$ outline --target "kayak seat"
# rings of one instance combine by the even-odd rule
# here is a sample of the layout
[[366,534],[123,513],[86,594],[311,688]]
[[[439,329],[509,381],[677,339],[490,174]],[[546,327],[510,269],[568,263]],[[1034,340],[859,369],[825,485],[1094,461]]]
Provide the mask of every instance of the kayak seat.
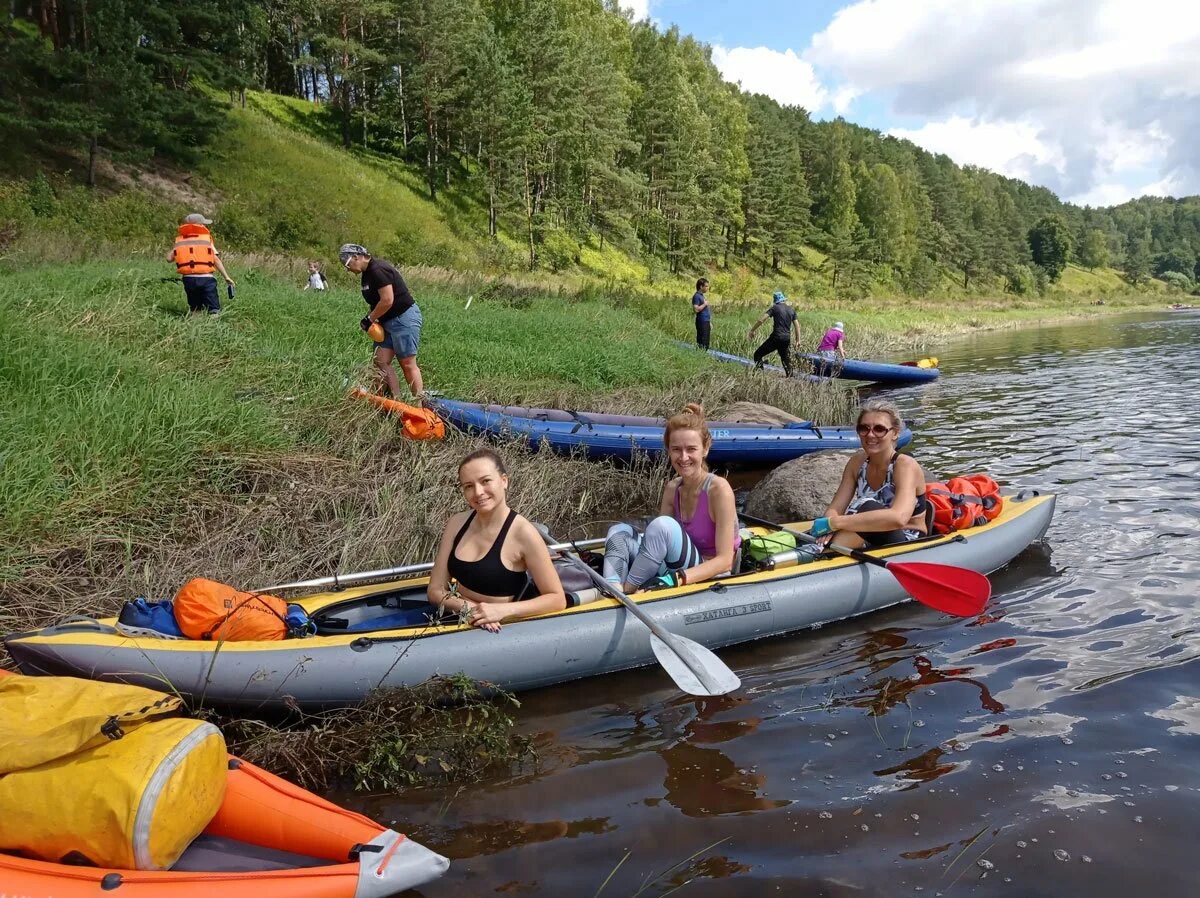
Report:
[[350,633],[361,633],[400,628],[426,626],[437,611],[427,602],[424,587],[415,587],[352,599],[326,608],[313,617],[319,635],[334,635]]
[[256,845],[226,837],[201,834],[189,846],[171,868],[172,872],[256,872],[328,866],[333,862],[328,860]]
[[426,601],[421,606],[393,609],[374,617],[365,617],[353,622],[348,622],[346,627],[336,629],[327,629],[328,624],[319,627],[318,632],[360,633],[427,625],[436,614],[436,609]]

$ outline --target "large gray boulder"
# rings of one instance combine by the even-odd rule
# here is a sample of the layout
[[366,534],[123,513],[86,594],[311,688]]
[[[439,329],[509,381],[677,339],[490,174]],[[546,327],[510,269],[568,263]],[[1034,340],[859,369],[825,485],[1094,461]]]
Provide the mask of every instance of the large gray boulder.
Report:
[[721,410],[719,414],[713,416],[714,420],[736,423],[772,425],[779,425],[800,422],[804,420],[776,407],[760,403],[744,401],[733,403]]
[[743,506],[748,514],[778,523],[808,520],[821,516],[837,489],[847,461],[853,453],[841,451],[828,451],[804,455],[785,463],[772,471],[750,491]]

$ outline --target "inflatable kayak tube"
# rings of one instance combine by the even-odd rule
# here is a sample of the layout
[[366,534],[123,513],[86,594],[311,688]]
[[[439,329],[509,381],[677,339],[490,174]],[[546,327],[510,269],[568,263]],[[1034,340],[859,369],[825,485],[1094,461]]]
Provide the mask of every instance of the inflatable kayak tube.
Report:
[[814,373],[830,377],[886,384],[904,384],[929,382],[939,378],[940,372],[936,365],[936,359],[923,359],[912,362],[898,364],[882,363],[851,359],[847,359],[843,362],[831,361],[817,354],[804,354],[800,357],[812,362]]
[[214,819],[169,871],[135,871],[68,865],[28,859],[0,852],[0,894],[30,898],[97,898],[108,895],[153,898],[384,898],[431,881],[446,872],[450,861],[416,842],[338,806],[246,762],[230,757],[225,798]]
[[[298,599],[318,622],[318,635],[307,639],[222,644],[120,636],[111,619],[64,624],[6,637],[6,647],[26,674],[67,674],[142,684],[162,689],[164,676],[175,690],[212,704],[251,712],[285,708],[289,696],[305,709],[354,703],[378,686],[418,684],[433,676],[459,673],[517,691],[656,663],[647,630],[614,600],[604,598],[506,625],[498,635],[461,624],[456,617],[435,623],[424,594],[428,577],[356,588]],[[836,555],[803,565],[742,573],[719,580],[636,594],[632,598],[665,628],[714,649],[839,621],[910,600],[888,570]],[[1001,568],[1047,531],[1054,509],[1054,495],[1007,497],[1003,512],[994,521],[959,533],[871,551],[873,555],[894,560],[946,563],[986,573]]]
[[[657,456],[663,453],[664,419],[638,416],[613,415],[518,406],[486,405],[434,398],[428,404],[445,420],[463,431],[526,442],[534,449],[544,444],[562,454],[581,452],[590,458],[631,459],[636,452]],[[708,425],[713,441],[707,460],[711,463],[737,463],[755,465],[774,465],[811,452],[858,449],[861,445],[853,427],[819,427],[807,421],[775,426],[709,420]],[[900,447],[909,444],[913,432],[906,428],[897,442]]]
[[[748,368],[756,368],[756,364],[752,359],[713,349],[707,349],[707,354],[718,360],[741,365]],[[832,378],[813,374],[800,374],[794,373],[793,377],[811,383],[829,383]],[[762,370],[786,376],[786,370],[778,365],[763,363]],[[700,348],[682,341],[676,341],[676,345],[686,349],[695,349]]]

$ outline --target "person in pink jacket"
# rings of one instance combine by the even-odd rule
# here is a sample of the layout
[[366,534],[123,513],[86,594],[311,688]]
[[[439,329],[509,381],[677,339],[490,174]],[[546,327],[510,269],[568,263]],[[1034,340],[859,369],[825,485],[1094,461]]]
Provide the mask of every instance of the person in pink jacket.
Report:
[[846,356],[844,344],[844,324],[839,321],[825,332],[817,349],[818,354],[828,361],[839,361],[844,363]]

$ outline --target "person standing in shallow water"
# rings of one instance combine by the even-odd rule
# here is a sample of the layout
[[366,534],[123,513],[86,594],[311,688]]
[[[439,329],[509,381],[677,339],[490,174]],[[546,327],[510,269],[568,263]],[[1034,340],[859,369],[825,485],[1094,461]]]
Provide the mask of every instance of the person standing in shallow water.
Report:
[[361,275],[362,294],[370,309],[359,325],[366,332],[372,324],[379,323],[385,330],[384,340],[375,345],[374,362],[384,377],[393,398],[400,399],[399,381],[391,362],[397,358],[406,382],[413,396],[419,400],[424,398],[423,378],[416,359],[423,322],[422,314],[399,271],[389,261],[373,258],[364,246],[356,244],[344,244],[339,250],[339,259],[347,270]]
[[711,310],[706,297],[709,287],[708,279],[702,277],[696,281],[696,291],[692,298],[692,306],[695,317],[696,341],[698,347],[708,351],[710,347],[711,325]]
[[839,361],[844,365],[846,357],[844,342],[844,324],[839,321],[834,324],[823,336],[818,346],[817,351],[822,358],[828,361]]
[[799,334],[796,311],[788,303],[784,293],[778,291],[773,294],[772,306],[756,321],[749,331],[748,336],[752,340],[757,329],[770,318],[773,322],[772,334],[754,351],[753,359],[757,368],[762,368],[765,357],[772,352],[778,352],[786,375],[791,378],[793,372],[790,349],[793,339],[799,347]]

